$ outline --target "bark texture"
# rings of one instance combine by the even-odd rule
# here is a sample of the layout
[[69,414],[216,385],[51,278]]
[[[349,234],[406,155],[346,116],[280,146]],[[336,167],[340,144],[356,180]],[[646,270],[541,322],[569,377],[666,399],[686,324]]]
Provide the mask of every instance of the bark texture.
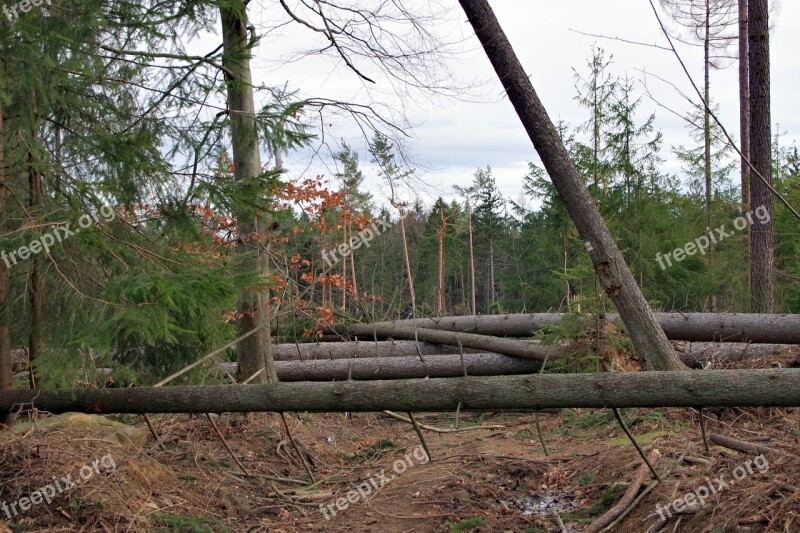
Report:
[[655,319],[597,208],[590,197],[553,124],[494,14],[487,0],[459,0],[493,67],[556,188],[586,247],[601,285],[615,305],[630,333],[633,344],[644,368],[650,370],[676,370],[684,368]]
[[[361,358],[396,357],[411,356],[416,357],[421,356],[458,353],[458,347],[440,344],[400,340],[402,341],[356,342],[337,342],[294,344],[277,344],[273,346],[273,351],[276,361],[308,360],[322,359],[327,360],[338,359]],[[464,348],[464,353],[475,353],[479,350]]]
[[[224,53],[223,58],[230,116],[231,138],[235,179],[242,183],[261,175],[262,171],[255,117],[255,111],[250,64],[250,44],[248,38],[246,7],[244,2],[239,1],[220,6]],[[252,253],[246,260],[242,260],[241,268],[249,272],[262,271],[260,234],[266,229],[261,228],[257,216],[249,209],[241,209],[236,214],[239,235],[238,254]],[[265,359],[269,358],[267,347],[268,333],[264,329],[242,340],[237,347],[239,367],[243,381],[265,367]],[[265,326],[264,295],[255,289],[249,289],[242,297],[239,307],[240,316],[237,327],[240,336],[260,325]],[[266,368],[254,381],[258,383],[265,381],[275,369]]]
[[[784,314],[714,313],[654,313],[657,323],[669,339],[688,341],[770,343],[786,344],[800,344],[800,315]],[[387,329],[383,326],[416,327],[508,337],[528,337],[545,326],[552,326],[568,315],[548,313],[533,314],[513,314],[431,318],[376,323],[378,334]],[[607,320],[622,325],[622,321],[617,313],[604,316]],[[595,319],[587,317],[588,325],[593,325]],[[349,326],[335,326],[337,331]],[[372,338],[371,330],[368,338]]]
[[[412,356],[304,361],[276,361],[276,371],[280,381],[341,381],[350,378],[356,380],[369,380],[458,377],[463,376],[465,366],[468,376],[485,376],[531,374],[539,371],[542,364],[538,361],[490,353],[464,354],[463,367],[460,354],[438,355],[427,358],[422,362],[417,355]],[[235,363],[224,363],[220,365],[229,375],[235,375],[237,368]]]
[[102,414],[111,413],[283,412],[287,411],[330,412],[356,411],[367,412],[390,410],[401,412],[430,412],[455,410],[461,404],[462,410],[547,408],[674,407],[740,407],[761,406],[800,407],[800,369],[764,369],[758,370],[678,371],[582,374],[538,374],[523,376],[506,376],[321,383],[284,383],[198,387],[179,387],[69,390],[50,392],[24,390],[0,393],[0,413],[5,413],[20,405],[54,413],[71,411]]
[[[8,268],[4,261],[0,261],[0,392],[13,390],[13,368],[10,344],[10,335],[9,316],[7,308],[9,289],[9,281]],[[0,227],[4,228],[5,220],[6,190],[5,172],[4,145],[5,133],[3,127],[3,103],[0,99]],[[0,424],[11,424],[12,416],[0,414]]]
[[[753,167],[768,183],[772,184],[771,171],[771,156],[770,68],[768,0],[748,0],[748,33],[750,125],[749,131],[750,143],[750,156]],[[750,244],[750,297],[751,311],[755,313],[774,313],[774,248],[773,209],[772,194],[767,185],[757,176],[753,175],[750,181],[750,210],[765,210],[769,215],[769,221],[764,224],[757,222],[749,228]]]
[[559,357],[563,351],[556,347],[544,347],[532,342],[528,341],[467,333],[460,333],[435,329],[419,328],[399,325],[381,324],[353,324],[339,327],[339,332],[364,337],[370,337],[375,335],[388,338],[410,339],[416,339],[427,342],[460,346],[523,358],[540,360]]

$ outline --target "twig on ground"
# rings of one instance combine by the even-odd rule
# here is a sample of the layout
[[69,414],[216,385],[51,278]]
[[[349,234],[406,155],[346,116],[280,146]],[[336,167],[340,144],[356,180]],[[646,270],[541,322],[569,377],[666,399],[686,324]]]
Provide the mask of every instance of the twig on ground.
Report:
[[588,533],[598,533],[604,529],[617,519],[634,501],[641,487],[648,476],[648,472],[654,472],[652,465],[656,463],[661,456],[660,452],[654,448],[650,453],[644,464],[639,467],[630,485],[619,502],[589,526],[585,531]]
[[[438,433],[453,433],[465,431],[486,429],[487,430],[505,429],[505,426],[498,425],[484,426],[478,426],[459,428],[437,428],[437,427],[424,424],[418,424],[423,429]],[[410,419],[406,417],[388,410],[384,410],[383,413],[393,418],[409,423],[411,423]]]
[[784,451],[759,444],[739,440],[713,433],[711,433],[709,437],[711,442],[720,446],[744,453],[768,453],[786,455]]

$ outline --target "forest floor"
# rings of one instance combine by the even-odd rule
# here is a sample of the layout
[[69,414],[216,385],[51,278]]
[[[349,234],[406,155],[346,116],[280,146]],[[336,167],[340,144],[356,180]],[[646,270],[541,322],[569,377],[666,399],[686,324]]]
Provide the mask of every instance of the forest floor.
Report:
[[[162,451],[150,436],[144,446],[102,437],[91,429],[73,427],[0,433],[0,531],[202,531],[497,532],[581,531],[616,503],[643,462],[609,410],[580,409],[538,414],[548,456],[542,451],[534,414],[505,412],[461,413],[459,433],[423,432],[434,461],[428,462],[412,425],[381,414],[286,414],[288,425],[306,455],[317,484],[301,483],[308,475],[287,440],[279,415],[222,416],[217,421],[219,429],[248,476],[236,465],[207,418],[153,414],[152,421],[165,446]],[[773,448],[777,451],[760,457],[713,445],[705,452],[696,409],[626,409],[622,414],[645,451],[658,448],[662,457],[655,467],[662,477],[612,531],[644,533],[659,519],[659,511],[667,519],[665,532],[800,531],[800,417],[796,409],[705,409],[706,431]],[[69,488],[59,486],[55,496],[22,512],[19,503],[69,473],[81,483]],[[747,362],[747,366],[800,366],[800,349],[764,360]],[[416,415],[419,422],[442,428],[454,428],[456,414]],[[139,416],[121,416],[112,419],[148,430]],[[673,503],[678,497],[693,505],[679,513]],[[100,460],[101,468],[80,469]],[[690,494],[706,497],[702,506]],[[113,459],[113,473],[107,468],[109,454]],[[561,530],[556,513],[565,525]]]

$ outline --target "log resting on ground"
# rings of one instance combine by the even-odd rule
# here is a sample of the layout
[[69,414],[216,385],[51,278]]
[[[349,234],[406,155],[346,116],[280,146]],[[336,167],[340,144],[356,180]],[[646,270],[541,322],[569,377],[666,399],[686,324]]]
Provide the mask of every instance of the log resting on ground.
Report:
[[[699,313],[654,313],[658,322],[670,340],[721,342],[736,342],[800,344],[800,315],[794,314]],[[379,339],[387,326],[417,327],[494,336],[517,337],[528,337],[545,326],[557,324],[566,314],[538,313],[447,317],[401,320],[377,323]],[[622,325],[618,314],[607,314],[606,319],[614,323]],[[346,330],[348,326],[333,326],[336,331]],[[590,326],[594,318],[585,318]]]
[[381,325],[375,324],[349,324],[338,327],[339,332],[361,337],[369,337],[375,334],[387,338],[400,338],[410,340],[417,340],[454,346],[460,346],[507,355],[530,359],[541,360],[560,357],[563,352],[562,348],[554,346],[542,346],[538,344],[523,340],[423,328],[418,328],[386,323]]
[[[458,353],[458,348],[447,345],[410,341],[371,341],[365,340],[356,342],[337,342],[286,344],[277,344],[273,346],[273,353],[276,361],[283,361],[325,359],[340,359],[374,357],[384,357],[423,356],[441,354]],[[479,351],[465,347],[464,353],[476,353]]]
[[537,374],[522,376],[469,377],[381,381],[350,381],[326,383],[307,382],[193,387],[140,387],[116,389],[81,389],[50,392],[23,390],[0,393],[0,415],[16,409],[33,407],[56,414],[71,411],[101,414],[116,413],[287,412],[339,412],[348,411],[371,412],[389,410],[404,412],[436,412],[456,410],[460,403],[463,410],[517,409],[524,408],[701,407],[800,406],[800,369],[760,369],[748,370],[675,371],[579,374]]
[[[295,344],[274,345],[275,351],[290,360],[276,360],[277,375],[281,381],[338,381],[347,379],[352,364],[351,378],[358,380],[404,379],[428,377],[457,377],[464,374],[458,347],[454,346],[423,343],[418,343],[426,360],[422,361],[416,353],[415,341],[380,341],[376,343],[333,343],[300,345],[305,357],[300,362]],[[800,354],[800,347],[795,345],[769,344],[682,342],[673,343],[683,363],[691,367],[696,367],[709,361],[724,362],[736,362],[755,357],[766,357],[796,348]],[[514,357],[491,352],[479,352],[465,348],[465,362],[469,375],[477,376],[529,374],[538,372],[542,366],[539,361]],[[220,363],[220,368],[231,376],[237,376],[237,363]],[[106,376],[114,373],[111,368],[97,368],[98,373]],[[27,376],[27,371],[13,375],[15,379]]]
[[[465,354],[463,367],[460,354],[447,354],[431,355],[421,362],[418,356],[384,357],[326,360],[298,361],[276,361],[276,370],[280,381],[290,382],[297,381],[339,381],[348,379],[348,375],[355,380],[367,380],[456,377],[464,375],[464,365],[469,376],[511,375],[530,374],[538,372],[541,368],[541,361],[520,358],[491,353]],[[231,376],[236,376],[237,363],[223,363],[219,366]]]
[[[276,361],[276,370],[281,381],[338,381],[348,379],[348,375],[354,380],[387,380],[394,379],[459,377],[464,374],[460,355],[456,353],[445,353],[428,354],[422,362],[417,355],[399,355],[391,351],[391,343],[379,343],[379,347],[389,349],[389,356],[367,357],[348,359],[324,359],[297,361]],[[753,357],[767,356],[794,346],[790,345],[751,345],[739,343],[691,343],[675,344],[682,362],[688,366],[695,367],[710,361],[738,361]],[[486,376],[532,374],[540,371],[542,362],[489,352],[485,353],[468,353],[464,355],[464,362],[469,376]],[[236,376],[237,367],[235,363],[221,363],[220,367],[231,376]],[[459,348],[442,346],[441,349],[451,348],[455,352]]]

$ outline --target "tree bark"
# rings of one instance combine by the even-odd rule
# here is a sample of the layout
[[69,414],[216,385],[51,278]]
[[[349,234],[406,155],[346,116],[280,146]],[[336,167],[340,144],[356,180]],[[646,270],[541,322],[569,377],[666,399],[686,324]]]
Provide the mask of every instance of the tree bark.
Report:
[[471,293],[470,302],[472,315],[477,315],[476,298],[476,278],[475,269],[474,248],[473,237],[472,214],[471,207],[469,204],[469,200],[467,200],[468,222],[469,244],[470,268],[470,279]]
[[[226,68],[225,77],[227,89],[235,179],[241,183],[261,175],[262,171],[258,142],[250,65],[250,45],[248,38],[246,3],[238,0],[235,5],[225,4],[220,7],[224,51],[223,64]],[[260,271],[262,267],[261,260],[261,234],[265,229],[251,209],[243,209],[236,213],[239,236],[237,253],[244,254],[255,251],[253,255],[242,261],[241,268],[248,272]],[[241,379],[246,379],[265,367],[264,361],[267,341],[266,333],[263,329],[238,343],[237,354]],[[243,294],[239,307],[240,317],[237,325],[238,335],[243,335],[259,325],[264,325],[263,295],[253,287]],[[264,371],[253,381],[263,383],[268,377]]]
[[[13,390],[13,366],[10,345],[10,331],[8,307],[9,283],[8,267],[4,261],[0,261],[0,392]],[[6,184],[4,152],[4,144],[5,134],[3,126],[3,115],[4,111],[2,99],[0,102],[0,227],[4,227],[5,223],[6,193]],[[10,424],[13,416],[7,414],[0,414],[0,424]]]
[[[463,375],[462,359],[457,347],[450,347],[452,354],[436,353],[422,361],[416,353],[400,354],[392,350],[392,343],[380,343],[383,350],[369,357],[305,360],[276,360],[275,364],[279,381],[339,381],[348,379],[369,380],[458,377]],[[791,345],[724,343],[680,343],[676,347],[682,362],[688,366],[698,366],[710,361],[722,362],[741,361],[749,358],[767,356],[790,349]],[[489,352],[465,353],[463,360],[469,376],[512,375],[537,373],[541,368],[541,363],[535,360],[525,359]],[[237,363],[221,363],[220,367],[230,375],[236,375]]]
[[[397,379],[458,377],[463,376],[465,366],[468,376],[481,376],[531,374],[538,372],[542,364],[538,361],[490,353],[470,353],[463,356],[464,366],[460,354],[436,355],[421,361],[416,354],[411,356],[301,361],[275,361],[278,378],[282,382],[311,381],[340,381],[349,379],[360,380],[388,380]],[[237,368],[236,363],[223,363],[219,366],[230,375],[235,375]]]
[[387,338],[404,339],[411,340],[416,339],[427,342],[460,346],[507,355],[529,359],[543,360],[547,358],[553,359],[561,356],[562,350],[556,347],[544,347],[532,342],[527,342],[522,340],[498,337],[407,326],[386,324],[352,324],[338,327],[340,333],[366,337],[376,335]]
[[[381,341],[333,342],[293,344],[276,344],[273,348],[274,357],[276,361],[311,360],[328,360],[358,358],[395,357],[413,356],[419,358],[418,355],[437,355],[458,353],[458,347],[440,344],[400,340],[401,341]],[[470,348],[464,348],[464,353],[475,353],[478,351]]]
[[545,408],[703,407],[800,406],[800,369],[764,369],[750,370],[680,371],[578,374],[537,374],[525,376],[506,376],[321,383],[282,383],[251,385],[106,389],[84,389],[47,392],[24,390],[0,393],[0,413],[7,413],[17,405],[28,405],[47,412],[129,413],[281,412],[288,411],[327,412],[372,412],[386,410],[405,412],[431,412],[455,410],[460,404],[462,410]]
[[[771,343],[786,344],[800,344],[800,315],[784,314],[765,315],[761,314],[733,313],[654,313],[657,323],[669,339],[689,341]],[[376,323],[379,337],[385,326],[418,327],[495,336],[528,337],[543,327],[557,324],[566,314],[541,313],[537,314],[509,314],[499,315],[429,318]],[[618,314],[605,315],[605,320],[622,325]],[[593,325],[594,318],[589,316],[586,320],[588,326]],[[334,326],[337,331],[348,326]]]
[[[768,0],[749,0],[748,7],[749,102],[750,116],[749,132],[751,161],[755,170],[771,185],[771,156],[770,69]],[[755,175],[750,181],[750,209],[766,210],[770,219],[764,224],[756,223],[749,228],[750,256],[750,310],[755,313],[774,313],[774,232],[772,220],[773,210],[772,193],[764,182]]]
[[601,285],[614,303],[627,327],[643,368],[647,370],[674,370],[685,369],[654,317],[597,208],[591,199],[555,128],[493,12],[487,0],[460,0],[461,5],[507,93],[567,210],[585,244]]
[[[30,388],[38,388],[41,384],[35,371],[34,363],[43,349],[43,320],[44,294],[41,277],[39,258],[34,256],[31,260],[31,268],[29,276],[30,329],[28,343],[29,377]],[[33,150],[36,134],[34,129],[31,136],[31,143],[28,154],[29,206],[34,217],[38,215],[38,211],[42,202],[42,182],[41,175],[36,168]]]
[[741,182],[742,212],[748,211],[749,207],[750,168],[748,162],[750,157],[749,140],[749,72],[748,49],[748,0],[739,0],[739,36],[738,40],[739,50],[739,87],[740,109],[740,149],[742,154],[741,161]]

